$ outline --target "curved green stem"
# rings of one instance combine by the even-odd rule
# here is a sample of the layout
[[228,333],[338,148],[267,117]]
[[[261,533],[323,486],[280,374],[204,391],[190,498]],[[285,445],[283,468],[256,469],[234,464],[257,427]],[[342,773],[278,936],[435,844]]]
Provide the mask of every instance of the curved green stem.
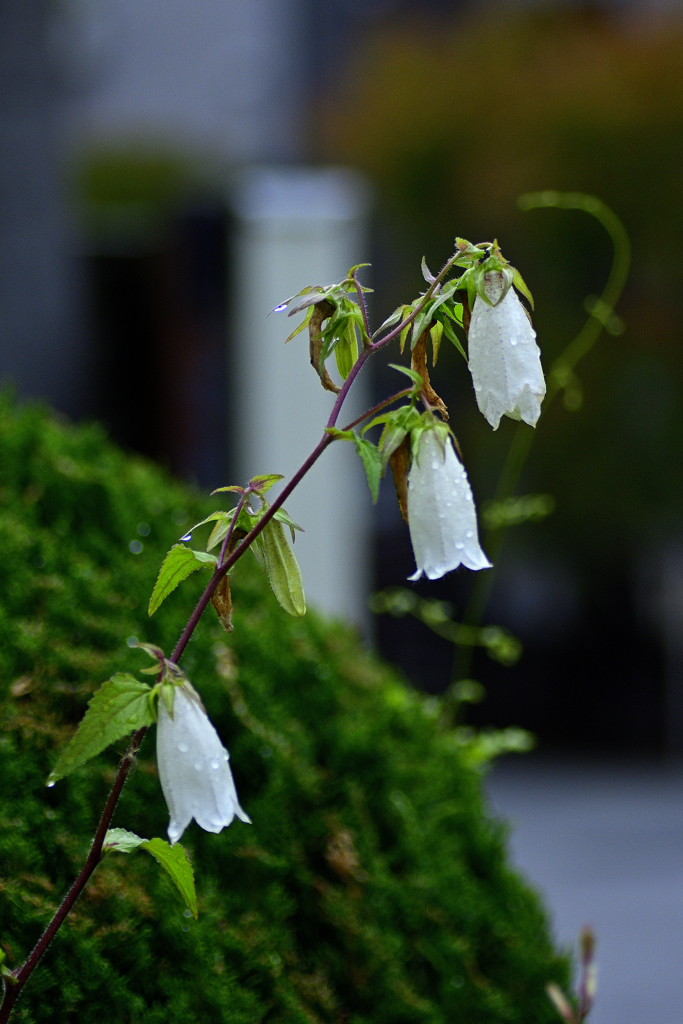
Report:
[[[543,192],[524,195],[518,201],[520,207],[525,210],[554,207],[581,210],[596,218],[610,236],[613,246],[613,261],[605,287],[580,331],[553,363],[548,374],[544,413],[559,392],[566,388],[572,380],[575,367],[591,350],[610,321],[628,278],[631,260],[631,245],[626,229],[615,213],[598,198],[580,193]],[[520,422],[514,432],[500,475],[495,494],[496,500],[502,500],[514,494],[530,453],[536,430]],[[476,575],[462,621],[469,625],[479,625],[486,611],[495,577],[495,568]],[[501,527],[494,531],[488,530],[484,537],[484,548],[495,565],[502,551],[506,537],[506,527]],[[471,673],[473,649],[456,650],[454,654],[452,676],[453,681],[466,677]]]

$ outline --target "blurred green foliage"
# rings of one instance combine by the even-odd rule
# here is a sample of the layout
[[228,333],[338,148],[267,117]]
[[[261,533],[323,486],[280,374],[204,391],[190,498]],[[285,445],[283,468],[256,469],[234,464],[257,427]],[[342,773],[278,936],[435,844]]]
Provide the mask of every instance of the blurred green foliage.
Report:
[[[188,920],[173,885],[149,857],[109,853],[23,993],[14,1016],[24,1022],[245,1022],[470,1022],[474,1024],[551,1024],[556,1015],[543,989],[548,980],[567,985],[567,962],[553,951],[540,902],[506,862],[503,827],[488,817],[482,805],[479,773],[466,763],[466,748],[438,720],[439,704],[410,691],[391,670],[366,654],[350,630],[310,614],[298,621],[282,613],[255,564],[239,564],[233,579],[235,633],[226,636],[209,608],[182,661],[229,749],[240,800],[255,824],[235,823],[217,837],[190,826],[183,839],[196,873],[200,919]],[[182,584],[150,621],[145,610],[162,557],[189,522],[202,518],[212,506],[150,465],[113,447],[97,426],[73,429],[32,407],[16,412],[6,399],[0,406],[0,940],[10,970],[22,962],[46,925],[85,856],[124,743],[48,790],[44,781],[96,687],[115,671],[148,665],[145,655],[128,647],[131,636],[171,649],[203,584],[201,572]],[[147,837],[166,834],[167,814],[157,779],[152,730],[112,822]]]
[[[387,268],[378,269],[378,287],[388,310],[402,300],[407,287],[420,288],[418,268],[403,263],[402,252],[424,251],[430,266],[438,266],[452,250],[454,230],[475,242],[497,236],[505,256],[520,268],[536,299],[535,322],[546,368],[582,326],[586,297],[600,293],[611,265],[611,243],[601,227],[584,213],[559,210],[521,212],[516,203],[521,193],[549,189],[597,194],[623,220],[633,243],[633,272],[618,311],[627,325],[621,337],[604,337],[578,370],[584,397],[580,416],[556,406],[541,421],[524,488],[552,493],[558,511],[536,530],[559,537],[585,560],[619,558],[640,539],[676,533],[683,517],[683,460],[679,457],[683,423],[683,246],[683,181],[679,170],[683,145],[683,23],[678,12],[629,9],[629,14],[588,4],[540,7],[488,6],[450,23],[428,19],[396,20],[367,39],[346,76],[314,121],[320,157],[347,162],[366,170],[377,183],[380,252],[387,255]],[[476,415],[470,383],[454,355],[448,352],[434,374],[437,391],[456,408],[454,423],[481,498],[492,495],[513,427],[507,422],[494,436]]]

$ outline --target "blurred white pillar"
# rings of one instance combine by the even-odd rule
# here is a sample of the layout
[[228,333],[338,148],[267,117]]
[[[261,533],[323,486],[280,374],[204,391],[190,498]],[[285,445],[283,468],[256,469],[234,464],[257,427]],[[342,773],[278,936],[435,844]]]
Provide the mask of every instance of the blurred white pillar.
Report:
[[[278,304],[307,285],[329,284],[344,278],[350,266],[366,260],[368,249],[366,226],[368,195],[362,178],[343,169],[255,168],[244,173],[234,193],[233,207],[236,219],[233,361],[230,367],[232,460],[243,483],[255,474],[282,473],[287,481],[317,444],[334,402],[334,394],[324,391],[309,361],[307,331],[303,332],[285,346],[284,341],[302,318],[269,312]],[[358,457],[351,444],[338,442],[327,450],[286,504],[287,511],[306,533],[298,534],[294,550],[301,567],[308,603],[328,614],[347,617],[362,627],[367,623],[367,597],[370,575],[371,499]],[[338,426],[344,425],[369,406],[368,369],[363,369],[346,402]]]

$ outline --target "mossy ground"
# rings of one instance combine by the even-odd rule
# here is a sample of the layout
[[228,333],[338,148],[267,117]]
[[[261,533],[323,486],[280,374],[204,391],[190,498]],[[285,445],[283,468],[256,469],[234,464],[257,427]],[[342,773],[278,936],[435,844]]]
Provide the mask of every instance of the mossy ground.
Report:
[[[452,733],[439,727],[431,703],[407,688],[392,670],[365,654],[351,631],[310,614],[303,620],[289,618],[276,604],[258,568],[244,561],[234,574],[235,631],[227,636],[209,608],[182,662],[231,753],[238,793],[254,824],[235,823],[216,837],[191,825],[182,840],[195,866],[200,919],[188,919],[175,889],[148,854],[108,854],[30,982],[15,1010],[17,1021],[137,1024],[291,1022],[347,1022],[355,1024],[551,1024],[556,1018],[543,989],[548,980],[566,982],[567,964],[553,949],[540,903],[506,861],[503,829],[483,812],[479,775],[466,765]],[[207,577],[201,571],[180,587],[150,621],[145,609],[162,557],[184,527],[206,514],[208,503],[149,463],[122,454],[96,426],[75,429],[58,423],[38,408],[15,409],[4,399],[0,409],[0,938],[10,968],[26,957],[81,865],[125,743],[48,790],[44,781],[95,688],[115,671],[145,667],[149,660],[126,644],[131,635],[171,649]],[[152,729],[112,822],[146,837],[165,836],[167,813],[157,780]],[[142,541],[141,553],[131,553],[130,541]]]

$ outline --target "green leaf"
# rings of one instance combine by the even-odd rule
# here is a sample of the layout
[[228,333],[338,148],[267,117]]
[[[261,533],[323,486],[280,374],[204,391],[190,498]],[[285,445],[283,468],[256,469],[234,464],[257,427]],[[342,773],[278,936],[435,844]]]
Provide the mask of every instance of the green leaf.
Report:
[[421,265],[421,271],[424,279],[428,284],[432,284],[436,279],[427,266],[425,257],[423,255]]
[[382,475],[386,472],[387,465],[391,456],[402,443],[408,432],[400,425],[394,422],[388,422],[380,439],[381,459],[381,463]]
[[437,361],[444,328],[441,320],[435,320],[431,328],[430,332],[433,348],[433,365],[435,365]]
[[297,328],[284,340],[286,344],[300,333],[308,326],[314,310],[314,305],[309,306],[306,314],[304,318]]
[[531,305],[533,311],[535,307],[533,297],[529,289],[518,270],[514,268],[513,280],[513,284],[521,294],[525,296]]
[[97,755],[108,746],[131,733],[151,724],[153,720],[148,698],[152,687],[139,681],[129,673],[117,673],[97,690],[89,702],[88,709],[75,734],[68,745],[62,752],[48,779],[48,785],[52,785],[57,781]]
[[253,477],[249,482],[256,487],[259,492],[266,493],[275,483],[284,478],[282,474],[266,474]]
[[415,371],[411,368],[405,367],[398,364],[389,364],[390,367],[408,376],[412,381],[416,388],[420,389],[424,386],[424,382],[420,374]]
[[131,852],[139,847],[145,840],[133,833],[123,828],[114,828],[107,831],[103,845],[103,851],[113,851],[127,853]]
[[335,427],[324,427],[324,432],[332,436],[334,440],[340,440],[353,441],[355,435],[352,430],[347,430],[345,431]]
[[354,323],[350,323],[347,330],[334,350],[337,368],[339,373],[343,380],[347,379],[358,357],[358,347]]
[[177,843],[173,847],[160,838],[146,840],[124,829],[109,829],[106,834],[102,850],[129,853],[139,848],[144,849],[151,854],[169,875],[179,891],[186,905],[196,919],[198,915],[197,903],[193,870],[184,848]]
[[420,337],[431,318],[432,313],[431,308],[432,304],[429,301],[418,314],[413,322],[413,327],[411,339],[411,350],[413,350],[419,341]]
[[268,524],[261,534],[267,571],[272,589],[281,607],[291,615],[302,616],[307,612],[301,574],[297,561],[287,541],[282,524],[273,519]]
[[191,574],[210,562],[216,563],[216,559],[201,552],[195,552],[182,544],[172,546],[161,566],[158,577],[149,602],[148,613],[151,617],[162,603],[177,586]]
[[[400,352],[403,353],[407,337],[412,325],[412,321],[400,332]],[[404,320],[413,312],[412,306],[404,306],[402,310]]]
[[382,475],[382,458],[376,446],[366,439],[356,436],[354,440],[356,450],[361,459],[365,470],[369,488],[372,496],[373,503],[376,503],[378,499],[380,480]]
[[[182,536],[190,536],[198,528],[211,522],[219,521],[232,515],[232,513],[220,510],[213,513],[201,521],[193,525],[187,533]],[[215,495],[219,491],[234,491],[238,489],[235,487],[225,487],[211,493]],[[243,488],[239,488],[240,493],[243,493],[244,489]]]
[[372,336],[373,339],[377,337],[382,331],[397,324],[403,315],[404,307],[401,306],[396,309],[380,326],[374,333]]
[[443,324],[443,329],[446,336],[453,344],[467,362],[468,358],[466,353],[461,343],[448,320],[443,320],[439,321]]
[[275,512],[273,518],[289,527],[292,539],[294,543],[295,535],[295,531],[304,532],[304,528],[294,522],[283,508],[282,508]]
[[186,905],[196,920],[198,912],[193,870],[185,850],[178,842],[171,847],[165,840],[155,838],[141,842],[141,848],[147,850],[168,873],[181,895]]

